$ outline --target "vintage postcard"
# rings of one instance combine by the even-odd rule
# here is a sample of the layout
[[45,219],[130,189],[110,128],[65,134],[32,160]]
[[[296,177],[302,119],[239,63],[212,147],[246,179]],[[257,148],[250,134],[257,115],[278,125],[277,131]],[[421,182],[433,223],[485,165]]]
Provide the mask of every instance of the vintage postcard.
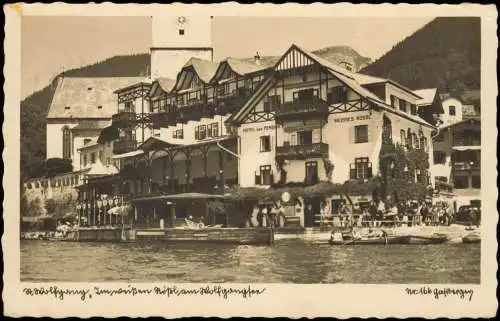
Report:
[[233,317],[494,317],[496,310],[497,194],[496,179],[497,13],[494,6],[466,5],[238,4],[201,5],[31,4],[5,4],[4,126],[4,232],[2,243],[5,264],[3,298],[6,316],[145,317]]

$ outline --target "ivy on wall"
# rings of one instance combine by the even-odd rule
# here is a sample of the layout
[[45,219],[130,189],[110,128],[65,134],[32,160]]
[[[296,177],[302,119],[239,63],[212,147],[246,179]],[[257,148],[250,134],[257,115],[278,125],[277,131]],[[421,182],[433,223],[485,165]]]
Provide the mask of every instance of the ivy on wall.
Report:
[[388,198],[396,202],[410,200],[418,200],[425,199],[429,192],[427,179],[429,166],[429,155],[424,149],[420,148],[405,147],[399,144],[395,144],[389,139],[383,139],[382,145],[379,156],[379,170],[381,177],[381,197],[385,199]]

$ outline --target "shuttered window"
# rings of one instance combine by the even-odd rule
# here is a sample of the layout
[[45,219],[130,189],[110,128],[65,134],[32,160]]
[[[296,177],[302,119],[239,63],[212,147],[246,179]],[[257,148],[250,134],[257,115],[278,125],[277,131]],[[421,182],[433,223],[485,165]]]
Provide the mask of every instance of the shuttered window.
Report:
[[368,142],[368,125],[357,125],[359,126],[355,126],[355,143],[364,143]]
[[308,184],[314,184],[318,182],[318,168],[317,161],[309,161],[305,163],[305,183]]
[[261,136],[260,139],[260,152],[267,152],[271,151],[271,136],[267,135],[268,136]]
[[368,157],[363,157],[359,158],[355,158],[355,162],[350,164],[350,179],[356,179],[354,180],[364,179],[368,179],[372,177],[372,163],[370,162]]
[[405,130],[401,130],[400,133],[401,145],[406,146],[407,142],[406,141],[406,132]]
[[270,185],[273,183],[274,179],[271,169],[271,165],[263,165],[261,166],[260,167],[259,172],[255,174],[255,184],[258,185]]

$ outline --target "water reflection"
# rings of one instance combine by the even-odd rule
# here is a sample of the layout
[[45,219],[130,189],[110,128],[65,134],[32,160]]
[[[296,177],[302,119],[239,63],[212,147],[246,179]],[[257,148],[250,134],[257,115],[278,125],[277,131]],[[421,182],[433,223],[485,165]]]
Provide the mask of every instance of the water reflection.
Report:
[[304,241],[289,240],[277,242],[274,246],[247,246],[196,244],[110,244],[25,241],[21,241],[21,277],[23,281],[105,282],[110,281],[133,282],[197,282],[275,283],[480,283],[480,245],[449,244],[426,246],[338,246],[334,247],[309,243]]

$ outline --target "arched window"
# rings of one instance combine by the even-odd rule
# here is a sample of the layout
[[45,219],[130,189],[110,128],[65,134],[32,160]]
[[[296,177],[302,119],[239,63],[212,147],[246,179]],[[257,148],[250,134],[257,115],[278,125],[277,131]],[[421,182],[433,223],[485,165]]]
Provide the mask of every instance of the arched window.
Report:
[[70,130],[66,125],[62,130],[62,146],[63,144],[62,158],[66,159],[70,159],[71,157],[71,134]]
[[390,119],[385,116],[383,118],[383,138],[387,141],[391,141],[392,139],[392,124]]

